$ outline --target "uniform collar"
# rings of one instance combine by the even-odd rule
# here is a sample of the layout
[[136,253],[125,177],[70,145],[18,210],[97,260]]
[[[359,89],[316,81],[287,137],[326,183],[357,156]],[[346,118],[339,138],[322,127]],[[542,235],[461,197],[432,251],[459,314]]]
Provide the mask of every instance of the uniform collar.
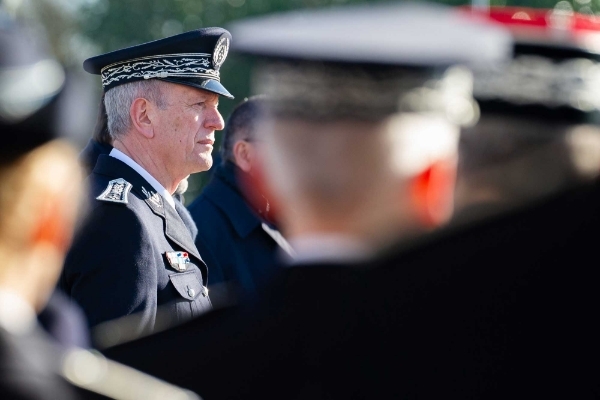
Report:
[[136,171],[131,167],[116,158],[105,155],[100,155],[97,163],[92,174],[102,175],[111,179],[118,178],[122,178],[132,185],[131,191],[135,193],[151,210],[155,214],[164,219],[164,234],[172,241],[202,262],[202,267],[203,277],[206,276],[206,268],[191,236],[190,230],[185,225],[175,208],[163,206],[163,198],[152,191],[150,183]]
[[142,167],[131,158],[119,150],[113,147],[109,155],[123,162],[129,166],[133,169],[145,179],[156,191],[158,193],[175,209],[175,203],[173,198],[171,194],[149,173]]
[[33,309],[23,298],[13,291],[0,288],[0,327],[15,335],[21,335],[32,331],[37,324],[35,311]]
[[204,195],[214,203],[216,207],[222,210],[233,226],[236,232],[240,237],[245,238],[263,222],[250,207],[244,198],[241,192],[235,175],[238,168],[232,163],[228,161],[224,164],[217,166],[211,181],[205,190]]

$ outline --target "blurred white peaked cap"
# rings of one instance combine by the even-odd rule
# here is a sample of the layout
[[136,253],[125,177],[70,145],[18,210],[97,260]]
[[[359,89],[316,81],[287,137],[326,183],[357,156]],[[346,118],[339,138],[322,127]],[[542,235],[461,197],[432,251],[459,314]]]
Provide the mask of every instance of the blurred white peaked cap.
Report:
[[448,7],[423,3],[398,3],[381,5],[341,6],[322,10],[294,12],[244,20],[234,23],[229,28],[233,35],[232,49],[242,53],[273,57],[336,62],[366,63],[409,66],[437,66],[461,64],[473,67],[480,67],[504,61],[512,54],[512,40],[510,34],[502,27],[474,20]]

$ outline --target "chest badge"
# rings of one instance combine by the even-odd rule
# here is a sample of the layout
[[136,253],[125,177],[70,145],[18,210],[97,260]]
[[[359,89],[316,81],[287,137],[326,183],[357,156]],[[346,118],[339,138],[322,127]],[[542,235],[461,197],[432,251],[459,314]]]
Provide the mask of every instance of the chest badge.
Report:
[[189,256],[187,252],[165,252],[166,256],[172,268],[178,271],[186,271],[187,267],[190,262]]

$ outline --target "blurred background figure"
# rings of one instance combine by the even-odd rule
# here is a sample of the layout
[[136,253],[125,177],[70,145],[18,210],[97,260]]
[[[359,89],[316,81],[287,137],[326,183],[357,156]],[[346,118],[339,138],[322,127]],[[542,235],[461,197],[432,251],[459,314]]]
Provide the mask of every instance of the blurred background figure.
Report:
[[102,95],[98,108],[96,123],[93,129],[92,135],[87,144],[79,155],[80,161],[86,172],[90,173],[95,166],[98,158],[100,154],[109,154],[113,147],[112,144],[112,139],[108,130],[106,111],[104,103],[104,95]]
[[225,124],[221,148],[222,164],[217,166],[209,183],[197,200],[189,206],[189,210],[199,229],[196,244],[209,268],[209,289],[213,303],[218,304],[233,301],[237,298],[254,298],[265,288],[276,272],[278,259],[284,252],[291,253],[289,245],[273,224],[269,202],[263,195],[255,196],[257,201],[247,199],[244,191],[244,185],[251,185],[259,164],[259,142],[258,125],[264,113],[265,98],[256,95],[237,105]]
[[598,125],[597,73],[600,48],[588,46],[600,33],[600,23],[593,17],[577,13],[543,9],[492,7],[488,13],[476,13],[481,17],[504,24],[512,30],[516,40],[513,62],[490,70],[480,71],[475,75],[474,94],[481,106],[481,120],[476,126],[462,133],[460,143],[460,160],[456,194],[456,223],[463,223],[483,218],[548,196],[596,177],[600,171],[600,129]]
[[[3,144],[0,148],[0,306],[0,398],[13,400],[131,398],[146,398],[162,390],[164,394],[192,400],[195,396],[86,351],[58,346],[36,323],[36,314],[42,311],[53,291],[72,237],[82,198],[81,173],[74,148],[59,137],[56,128],[65,84],[65,75],[59,63],[43,54],[43,46],[33,40],[34,35],[0,11],[0,128]],[[55,312],[61,319],[65,309],[47,311],[45,318],[52,334],[59,330],[59,339],[64,338],[65,319],[55,320]],[[61,307],[74,307],[64,299],[59,299]],[[62,344],[75,345],[77,340],[67,340]]]
[[[511,50],[511,39],[502,29],[476,24],[444,8],[423,4],[396,4],[392,6],[341,8],[238,22],[232,28],[238,50],[265,58],[256,75],[256,92],[267,94],[266,111],[256,130],[260,160],[258,180],[269,202],[276,205],[278,221],[297,256],[282,268],[282,274],[259,305],[206,316],[176,329],[107,350],[106,355],[197,390],[205,399],[278,398],[288,397],[313,399],[470,397],[468,391],[449,390],[447,384],[457,378],[454,388],[467,388],[478,383],[460,376],[468,362],[450,365],[448,351],[422,361],[411,349],[432,346],[430,340],[416,341],[403,333],[412,329],[427,337],[431,332],[424,326],[404,322],[407,314],[419,313],[418,307],[406,308],[415,292],[396,276],[403,264],[384,258],[387,263],[371,270],[391,245],[405,245],[448,220],[451,212],[459,130],[461,124],[473,123],[477,116],[468,69],[454,65],[501,62]],[[419,367],[422,363],[444,367],[426,371]],[[167,367],[178,362],[178,370]],[[410,372],[414,365],[419,373]]]

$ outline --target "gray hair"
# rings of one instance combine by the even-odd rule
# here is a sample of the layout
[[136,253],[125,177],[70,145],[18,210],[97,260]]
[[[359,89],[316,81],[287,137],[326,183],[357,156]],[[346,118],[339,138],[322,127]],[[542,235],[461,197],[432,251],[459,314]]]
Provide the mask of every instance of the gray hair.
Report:
[[136,98],[144,98],[154,103],[160,108],[164,108],[167,104],[160,86],[164,84],[155,78],[147,81],[139,81],[116,86],[105,93],[104,102],[106,110],[108,130],[113,140],[123,135],[131,128],[130,109],[131,105]]

